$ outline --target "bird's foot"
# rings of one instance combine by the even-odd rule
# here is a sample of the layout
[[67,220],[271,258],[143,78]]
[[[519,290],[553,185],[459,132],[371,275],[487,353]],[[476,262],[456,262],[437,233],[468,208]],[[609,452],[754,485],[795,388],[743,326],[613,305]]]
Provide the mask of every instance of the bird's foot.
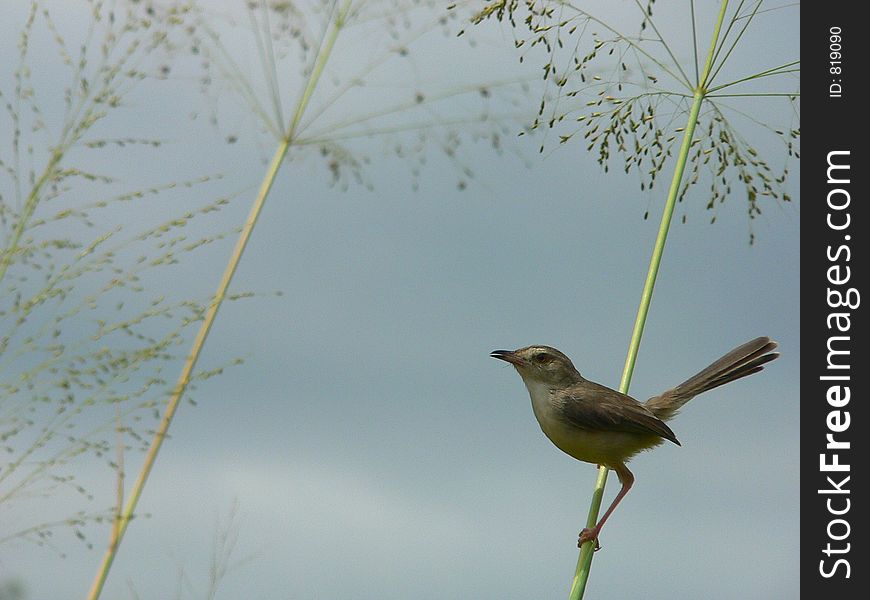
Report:
[[594,551],[598,551],[601,547],[598,538],[599,529],[597,528],[585,528],[580,532],[578,542],[578,548],[582,547],[585,542],[594,540],[595,544]]

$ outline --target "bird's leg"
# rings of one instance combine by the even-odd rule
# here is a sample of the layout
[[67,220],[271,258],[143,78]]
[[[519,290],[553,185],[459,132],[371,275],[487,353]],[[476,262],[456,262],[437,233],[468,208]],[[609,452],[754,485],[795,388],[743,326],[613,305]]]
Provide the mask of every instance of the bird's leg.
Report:
[[613,467],[622,485],[621,489],[603,516],[593,528],[585,528],[579,533],[578,548],[588,541],[595,540],[596,545],[595,550],[599,549],[598,536],[604,524],[619,503],[628,492],[634,483],[634,476],[624,464]]

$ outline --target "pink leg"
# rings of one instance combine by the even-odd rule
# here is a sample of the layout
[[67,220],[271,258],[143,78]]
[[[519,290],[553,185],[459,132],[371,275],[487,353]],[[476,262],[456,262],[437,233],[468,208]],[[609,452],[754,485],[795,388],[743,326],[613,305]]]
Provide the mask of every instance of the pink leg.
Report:
[[622,485],[621,489],[603,516],[593,528],[584,528],[580,533],[577,547],[581,547],[585,542],[595,540],[596,544],[596,551],[600,546],[598,543],[598,536],[604,524],[619,503],[628,492],[634,483],[634,476],[624,464],[613,467]]

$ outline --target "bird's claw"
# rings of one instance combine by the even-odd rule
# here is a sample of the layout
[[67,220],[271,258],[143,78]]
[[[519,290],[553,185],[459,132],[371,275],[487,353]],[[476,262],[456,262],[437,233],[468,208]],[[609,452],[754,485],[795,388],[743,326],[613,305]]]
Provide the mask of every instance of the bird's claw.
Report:
[[578,548],[581,548],[584,543],[591,540],[594,540],[595,544],[593,551],[598,551],[601,547],[598,538],[598,531],[593,528],[584,528],[579,535],[578,544]]

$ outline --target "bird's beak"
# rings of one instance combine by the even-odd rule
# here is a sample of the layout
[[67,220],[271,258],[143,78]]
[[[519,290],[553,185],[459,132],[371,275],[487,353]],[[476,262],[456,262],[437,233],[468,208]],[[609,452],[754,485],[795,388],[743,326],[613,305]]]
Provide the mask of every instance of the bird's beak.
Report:
[[514,351],[502,350],[495,350],[490,353],[491,357],[508,362],[515,365],[520,365],[525,363],[520,357],[518,357]]

